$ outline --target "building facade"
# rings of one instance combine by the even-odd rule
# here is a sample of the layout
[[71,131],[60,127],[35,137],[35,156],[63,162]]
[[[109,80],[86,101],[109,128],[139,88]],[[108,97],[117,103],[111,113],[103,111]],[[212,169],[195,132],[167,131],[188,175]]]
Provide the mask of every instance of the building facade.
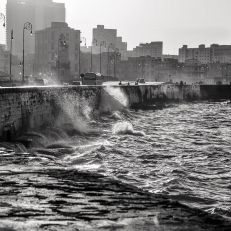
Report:
[[0,71],[10,74],[10,65],[11,67],[11,70],[12,80],[21,80],[22,70],[22,66],[20,66],[20,61],[17,57],[12,55],[11,58],[11,65],[10,64],[10,51],[5,50],[5,45],[0,45]]
[[198,60],[203,64],[220,62],[221,63],[231,63],[231,45],[223,45],[213,44],[209,47],[205,47],[205,46],[206,45],[202,44],[197,48],[188,48],[188,46],[187,45],[183,45],[183,47],[179,49],[179,62],[184,62],[189,59],[194,59]]
[[158,58],[159,56],[161,59],[163,52],[163,42],[152,42],[150,43],[141,43],[140,45],[133,49],[133,57],[149,56]]
[[[25,49],[25,54],[34,53],[35,49],[35,38],[34,33],[35,31],[44,29],[51,26],[51,22],[65,22],[65,3],[56,3],[51,0],[7,0],[6,9],[6,38],[7,50],[11,49],[10,48],[11,38],[11,30],[13,30],[14,36],[12,53],[15,55],[22,56],[23,50],[23,30],[25,37],[24,41]],[[33,34],[31,36],[29,31],[23,29],[26,22],[30,22],[32,25],[32,30]]]
[[168,58],[179,60],[179,56],[178,55],[174,55],[164,54],[162,55],[162,59],[170,59]]
[[[80,69],[79,71],[80,43],[80,30],[76,30],[69,27],[67,23],[56,22],[52,22],[51,27],[44,30],[36,31],[35,34],[35,71],[38,73],[48,74],[51,73],[53,78],[57,78],[61,76],[63,78],[70,78],[79,76]],[[69,69],[67,68],[71,69],[69,73],[66,72],[65,69]]]
[[129,57],[127,61],[121,61],[120,65],[118,68],[118,76],[120,80],[134,81],[138,78],[143,78],[147,81],[156,82],[154,81],[163,82],[167,82],[171,80],[175,79],[178,73],[179,69],[177,66],[178,62],[176,59],[166,59],[162,60],[161,58],[157,58],[149,56],[143,56],[139,57]]
[[208,71],[207,75],[205,79],[205,83],[210,84],[218,84],[220,81],[220,84],[230,84],[231,80],[231,63],[222,63],[216,62],[218,63],[211,63],[207,65]]
[[[97,25],[97,28],[93,28],[93,40],[96,42],[92,43],[93,49],[93,53],[98,54],[100,53],[100,44],[104,41],[106,44],[106,49],[107,51],[109,46],[109,50],[113,50],[117,48],[121,54],[121,58],[122,60],[126,60],[127,58],[127,43],[122,41],[122,37],[117,37],[117,30],[115,29],[108,29],[104,28],[104,25]],[[105,45],[102,45],[101,48],[101,52],[104,48],[105,50]]]
[[229,63],[231,63],[231,45],[223,45],[213,44],[210,46],[211,50],[212,58],[212,62]]

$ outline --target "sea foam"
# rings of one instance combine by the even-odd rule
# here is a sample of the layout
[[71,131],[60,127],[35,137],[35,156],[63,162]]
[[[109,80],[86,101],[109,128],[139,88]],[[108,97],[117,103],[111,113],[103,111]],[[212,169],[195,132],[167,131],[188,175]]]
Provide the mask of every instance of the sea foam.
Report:
[[145,136],[145,133],[141,131],[135,131],[132,124],[130,122],[124,121],[122,122],[117,122],[117,123],[113,125],[112,129],[112,133],[115,134],[126,134],[138,136]]

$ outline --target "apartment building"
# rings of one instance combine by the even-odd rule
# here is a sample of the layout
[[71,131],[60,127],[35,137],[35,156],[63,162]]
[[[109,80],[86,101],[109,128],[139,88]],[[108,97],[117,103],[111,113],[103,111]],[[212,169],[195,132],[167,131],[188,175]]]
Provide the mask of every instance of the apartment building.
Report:
[[231,63],[231,45],[223,45],[213,44],[209,47],[205,47],[205,46],[206,45],[202,44],[197,48],[188,48],[188,46],[187,45],[183,45],[183,47],[179,49],[179,62],[183,63],[187,60],[191,59],[195,59],[199,60],[202,64],[213,63],[219,62],[222,63]]

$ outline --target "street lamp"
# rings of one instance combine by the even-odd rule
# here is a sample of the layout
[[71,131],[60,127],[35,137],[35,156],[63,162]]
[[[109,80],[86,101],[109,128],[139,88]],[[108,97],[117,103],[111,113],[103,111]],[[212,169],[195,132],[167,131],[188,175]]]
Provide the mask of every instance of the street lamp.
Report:
[[136,59],[135,58],[136,64],[136,78],[138,78],[138,68],[139,64],[138,61],[140,60]]
[[116,67],[117,59],[117,55],[121,54],[119,53],[119,49],[117,48],[115,48],[114,53],[114,76],[116,79]]
[[91,73],[92,71],[92,50],[93,44],[96,44],[97,47],[97,39],[95,38],[93,38],[91,48]]
[[100,75],[101,73],[101,46],[103,46],[104,44],[106,50],[106,42],[104,41],[103,40],[100,44]]
[[59,48],[61,46],[59,45],[64,46],[66,45],[65,38],[64,34],[60,34],[58,41],[58,53],[57,57],[58,55],[57,60],[58,58],[57,63],[57,70],[58,74],[57,72],[58,78],[59,80],[59,66],[60,68],[59,59]]
[[31,30],[31,36],[32,34],[32,24],[30,22],[26,22],[24,25],[23,30],[23,64],[22,62],[23,66],[22,77],[22,81],[24,84],[24,30],[26,29],[27,30]]
[[86,45],[86,38],[85,37],[81,37],[80,39],[79,46],[79,78],[81,73],[80,66],[80,51],[81,53],[80,49],[81,51],[80,46],[80,45],[84,40],[85,42],[85,47]]
[[112,43],[111,42],[108,46],[108,66],[107,64],[108,68],[108,74],[107,72],[108,77],[110,74],[110,70],[109,57],[109,50],[110,48],[114,49],[114,44]]
[[[22,65],[22,61],[20,61],[20,68]],[[20,71],[20,78],[22,81],[21,75],[22,73]]]
[[11,80],[11,74],[12,60],[12,48],[13,34],[13,30],[11,30],[11,40],[10,53],[10,82]]
[[3,21],[3,27],[5,27],[5,15],[1,13],[0,14],[0,22]]

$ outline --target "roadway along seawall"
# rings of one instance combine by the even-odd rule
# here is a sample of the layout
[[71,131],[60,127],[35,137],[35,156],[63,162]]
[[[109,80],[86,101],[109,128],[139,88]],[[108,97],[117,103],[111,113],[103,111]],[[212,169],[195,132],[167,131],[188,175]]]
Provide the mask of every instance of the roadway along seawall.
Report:
[[148,105],[158,105],[171,102],[210,100],[231,99],[231,85],[184,85],[165,84],[161,85],[118,86],[84,86],[36,87],[12,88],[0,88],[0,105],[1,109],[0,116],[0,141],[13,141],[18,137],[31,131],[38,131],[47,126],[57,126],[66,121],[76,123],[76,118],[82,116],[89,117],[93,115],[97,115],[102,112],[116,108],[127,107],[138,109]]

